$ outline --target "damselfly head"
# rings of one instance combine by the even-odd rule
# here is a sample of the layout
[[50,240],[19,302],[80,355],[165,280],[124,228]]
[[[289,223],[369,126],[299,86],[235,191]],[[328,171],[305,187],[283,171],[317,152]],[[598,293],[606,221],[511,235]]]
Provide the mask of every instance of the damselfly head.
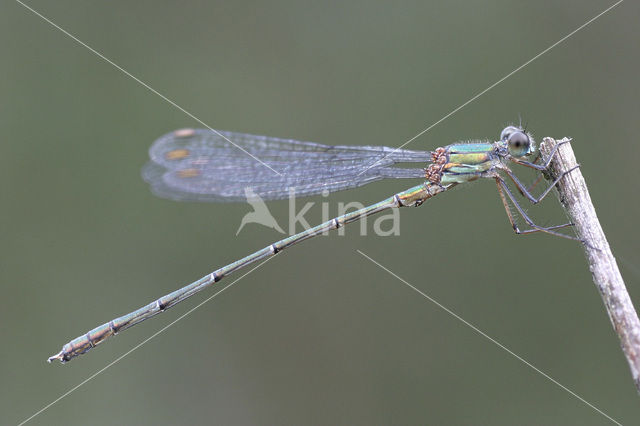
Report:
[[535,149],[535,143],[530,134],[520,127],[512,126],[507,126],[501,133],[501,141],[505,143],[510,155],[517,158],[525,157],[534,153]]

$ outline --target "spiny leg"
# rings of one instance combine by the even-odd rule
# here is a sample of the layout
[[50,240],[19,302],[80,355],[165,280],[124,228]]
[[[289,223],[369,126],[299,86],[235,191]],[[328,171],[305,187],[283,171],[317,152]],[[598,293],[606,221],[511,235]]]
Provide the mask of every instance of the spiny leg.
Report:
[[[509,205],[508,201],[500,184],[498,179],[496,178],[497,189],[506,212],[513,229],[516,234],[527,234],[537,232],[544,232],[540,229],[520,230],[514,218]],[[549,230],[567,227],[574,224],[568,223],[569,224],[558,225],[546,228],[545,229]],[[523,217],[528,218],[528,216],[523,213]],[[529,218],[528,223],[533,223]],[[522,209],[518,209],[521,213],[522,213]],[[513,198],[511,198],[514,202]],[[519,205],[516,206],[519,207]]]
[[[530,184],[527,188],[527,189],[530,193],[540,182],[543,178],[544,176],[541,172],[538,176],[533,183]],[[535,159],[531,162],[537,164],[542,157],[540,152],[539,149],[536,153]]]
[[578,164],[572,168],[564,172],[553,181],[553,183],[548,186],[539,197],[536,198],[525,186],[509,168],[505,166],[501,168],[510,178],[514,183],[521,194],[534,204],[536,204],[546,197],[546,196],[561,179],[572,171],[578,168],[580,166]]
[[[541,172],[536,179],[528,186],[526,188],[526,192],[532,193],[532,191],[540,182],[543,178],[544,176]],[[520,186],[515,185],[521,195],[525,197],[525,190],[521,189]],[[534,160],[534,164],[539,158],[541,157],[538,157]]]
[[532,184],[527,187],[527,191],[531,192],[543,178],[544,177],[541,173]]
[[[547,227],[545,227],[535,224],[532,219],[528,216],[519,204],[505,182],[500,176],[496,176],[495,179],[499,194],[510,222],[515,233],[524,235],[537,232],[544,232],[553,235],[577,241],[582,241],[579,238],[553,231],[559,229],[575,225],[573,223],[569,223]],[[518,211],[521,216],[532,229],[520,230],[517,225],[510,210],[507,198],[511,201]]]
[[[535,180],[534,182],[529,185],[526,189],[530,193],[538,184],[542,179],[544,177],[541,173]],[[541,154],[540,150],[537,150],[535,154],[535,158],[531,161],[532,164],[537,165],[542,158],[542,154]],[[517,187],[519,192],[524,196],[524,194],[520,187]],[[518,164],[517,161],[516,164]]]
[[[532,191],[540,182],[543,178],[544,176],[541,172],[538,176],[526,189],[527,189],[527,191],[531,193]],[[540,151],[538,150],[535,155],[535,157],[532,161],[532,163],[537,165],[539,161],[542,157]],[[518,188],[519,192],[524,196],[524,193]]]
[[517,224],[513,216],[510,208],[506,198],[499,183],[499,181],[497,177],[496,180],[496,185],[497,183],[498,192],[504,207],[510,223],[511,223],[513,229],[516,234],[519,234],[520,232],[518,228]]

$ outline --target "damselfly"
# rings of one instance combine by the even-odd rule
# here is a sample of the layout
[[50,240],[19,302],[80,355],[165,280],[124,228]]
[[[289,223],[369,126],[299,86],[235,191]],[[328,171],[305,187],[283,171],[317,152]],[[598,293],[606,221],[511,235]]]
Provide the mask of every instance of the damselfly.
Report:
[[[223,202],[245,200],[245,189],[249,188],[264,200],[286,199],[292,192],[299,197],[357,187],[385,178],[423,179],[422,183],[370,206],[337,217],[319,225],[283,239],[215,271],[192,283],[128,314],[112,320],[65,344],[59,353],[49,358],[49,362],[55,359],[65,362],[86,352],[109,337],[164,311],[245,266],[277,253],[299,242],[387,209],[420,205],[428,199],[457,185],[483,178],[494,180],[513,229],[517,234],[541,232],[572,239],[576,238],[556,231],[571,224],[543,227],[534,223],[520,205],[504,179],[508,177],[523,196],[534,204],[542,200],[564,175],[560,176],[536,198],[508,167],[515,163],[544,173],[556,151],[558,144],[547,161],[540,164],[540,155],[530,134],[520,127],[508,126],[502,132],[498,141],[476,141],[452,144],[432,151],[414,151],[371,146],[333,146],[238,133],[185,129],[170,133],[158,139],[150,149],[150,162],[143,168],[143,176],[157,195],[177,200]],[[509,206],[509,200],[528,225],[528,229],[519,229]],[[422,162],[427,168],[399,168],[396,164]]]

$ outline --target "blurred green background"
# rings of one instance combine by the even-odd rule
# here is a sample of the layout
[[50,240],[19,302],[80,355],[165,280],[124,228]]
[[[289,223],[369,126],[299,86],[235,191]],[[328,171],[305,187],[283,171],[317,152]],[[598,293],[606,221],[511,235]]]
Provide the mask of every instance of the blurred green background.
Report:
[[[356,253],[361,250],[623,424],[639,424],[640,405],[623,356],[578,243],[542,235],[519,237],[512,234],[493,182],[480,182],[442,195],[418,209],[402,209],[400,237],[358,236],[358,227],[301,245],[277,257],[38,416],[30,424],[609,424],[609,420]],[[25,419],[215,292],[214,288],[123,334],[65,366],[44,362],[68,340],[280,238],[277,232],[255,224],[234,235],[249,205],[178,203],[154,197],[139,176],[151,142],[166,131],[199,124],[17,3],[0,4],[0,147],[0,281],[2,287],[0,373],[0,424],[15,424]],[[279,2],[32,1],[28,4],[214,128],[338,144],[400,145],[612,4],[607,1],[524,2]],[[522,117],[536,136],[570,136],[597,209],[636,305],[640,306],[637,217],[640,213],[637,125],[639,106],[638,5],[628,0],[412,142],[407,148],[427,150],[460,140],[496,138],[504,125]],[[331,213],[339,201],[375,202],[414,183],[390,181],[330,195]],[[559,223],[565,219],[555,198],[528,211],[542,223]],[[268,204],[281,225],[287,224],[288,204],[284,201]],[[313,223],[321,219],[319,202],[306,217]]]

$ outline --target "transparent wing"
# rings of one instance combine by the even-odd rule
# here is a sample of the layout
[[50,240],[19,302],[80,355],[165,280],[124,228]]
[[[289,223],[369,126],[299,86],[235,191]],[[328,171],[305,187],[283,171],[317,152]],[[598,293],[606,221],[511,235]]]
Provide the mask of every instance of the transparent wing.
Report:
[[431,158],[431,153],[427,151],[394,150],[393,148],[377,146],[331,146],[314,143],[229,132],[215,132],[203,129],[183,129],[166,134],[154,142],[150,149],[150,161],[143,168],[142,175],[155,194],[162,197],[177,200],[223,202],[246,201],[248,194],[255,194],[266,200],[271,200],[288,198],[292,190],[297,197],[352,188],[385,178],[424,178],[424,168],[402,168],[392,167],[395,163],[414,162],[427,163]]

